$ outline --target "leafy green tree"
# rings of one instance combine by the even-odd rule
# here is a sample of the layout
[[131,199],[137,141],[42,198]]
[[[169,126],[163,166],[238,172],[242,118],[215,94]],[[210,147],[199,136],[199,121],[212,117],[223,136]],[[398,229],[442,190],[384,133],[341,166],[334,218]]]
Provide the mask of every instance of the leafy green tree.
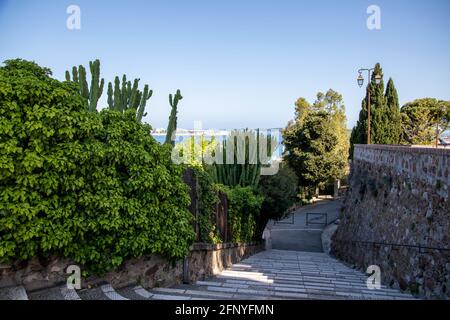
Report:
[[203,134],[202,136],[190,137],[175,145],[173,150],[183,159],[183,163],[189,164],[191,166],[197,166],[201,167],[205,164],[203,160],[206,154],[212,154],[217,146],[217,142],[214,137],[208,140]]
[[287,151],[285,158],[289,165],[296,173],[299,178],[299,182],[300,186],[311,187],[315,188],[322,187],[331,180],[341,179],[346,174],[348,153],[349,146],[346,125],[345,108],[342,101],[342,96],[336,92],[330,89],[326,94],[318,93],[316,102],[308,109],[307,104],[303,103],[305,116],[299,113],[297,115],[296,121],[289,125],[283,132],[284,143]]
[[171,147],[159,145],[151,135],[151,127],[137,122],[133,110],[122,113],[105,109],[99,113],[86,111],[84,97],[80,95],[78,86],[71,82],[60,82],[50,77],[51,71],[34,63],[18,59],[6,61],[4,67],[0,67],[0,181],[0,261],[24,260],[55,255],[70,258],[94,272],[103,272],[118,266],[126,259],[152,253],[158,253],[173,259],[184,257],[194,238],[191,213],[187,209],[190,200],[187,188],[181,178],[181,167],[174,165],[171,160]]
[[303,123],[306,118],[310,112],[312,108],[311,104],[305,99],[305,98],[301,97],[295,102],[295,118],[296,122],[301,123]]
[[426,98],[422,99],[418,99],[405,104],[401,109],[402,125],[403,130],[402,140],[404,144],[419,145],[431,145],[435,143],[437,135],[441,135],[442,133],[450,128],[450,101],[444,101],[431,98]]

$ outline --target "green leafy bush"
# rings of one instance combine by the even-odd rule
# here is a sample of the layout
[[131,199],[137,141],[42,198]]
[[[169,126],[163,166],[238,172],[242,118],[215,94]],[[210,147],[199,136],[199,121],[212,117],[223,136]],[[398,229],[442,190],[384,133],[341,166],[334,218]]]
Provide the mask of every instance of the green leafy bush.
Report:
[[258,217],[264,198],[261,196],[255,193],[251,187],[237,187],[231,188],[224,186],[220,186],[221,190],[226,193],[228,200],[228,219],[232,232],[232,241],[235,243],[245,243],[253,240],[256,232],[256,220]]
[[200,237],[202,242],[215,244],[222,243],[222,241],[217,228],[215,218],[215,208],[219,200],[218,194],[219,190],[217,186],[207,172],[203,168],[201,165],[192,165],[189,167],[193,170],[198,186],[197,190],[198,208],[199,213],[198,222],[200,230]]
[[31,62],[20,60],[11,60],[0,71],[0,261],[20,260],[57,255],[71,258],[76,262],[84,265],[91,271],[100,273],[119,266],[125,259],[151,253],[158,253],[174,259],[183,257],[194,239],[194,233],[191,226],[192,216],[188,210],[189,198],[187,186],[181,180],[181,168],[171,162],[171,148],[157,143],[150,135],[151,127],[136,122],[134,112],[121,113],[105,110],[99,113],[85,112],[83,100],[73,83],[62,83],[50,77],[50,70],[42,68]]
[[264,199],[261,210],[261,213],[258,220],[258,234],[261,235],[267,223],[271,219],[278,220],[284,218],[286,212],[298,199],[297,195],[298,187],[298,178],[293,170],[287,165],[289,164],[283,162],[280,165],[279,171],[274,175],[262,176],[260,180],[259,191],[261,195],[263,195]]

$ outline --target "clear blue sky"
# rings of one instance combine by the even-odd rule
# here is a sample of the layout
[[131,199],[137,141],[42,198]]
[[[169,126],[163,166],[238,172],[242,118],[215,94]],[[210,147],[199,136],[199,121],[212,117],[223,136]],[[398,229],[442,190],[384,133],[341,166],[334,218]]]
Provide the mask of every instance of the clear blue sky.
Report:
[[[300,95],[312,101],[317,92],[332,88],[343,94],[350,128],[357,119],[364,90],[356,85],[357,68],[381,62],[386,78],[393,77],[398,90],[401,104],[416,98],[431,97],[450,100],[450,1],[372,0],[321,1],[209,0],[114,1],[98,0],[0,0],[0,60],[18,57],[35,61],[52,69],[56,78],[63,79],[65,69],[98,58],[102,61],[102,76],[109,81],[116,75],[141,78],[141,84],[148,83],[155,92],[149,103],[147,121],[155,127],[165,127],[169,116],[168,94],[180,88],[185,99],[180,103],[179,127],[192,128],[194,120],[201,120],[207,128],[282,127],[294,116],[294,102]],[[81,7],[81,30],[71,31],[66,28],[66,9],[71,3]],[[380,5],[382,30],[369,31],[366,26],[367,7],[372,4]]]

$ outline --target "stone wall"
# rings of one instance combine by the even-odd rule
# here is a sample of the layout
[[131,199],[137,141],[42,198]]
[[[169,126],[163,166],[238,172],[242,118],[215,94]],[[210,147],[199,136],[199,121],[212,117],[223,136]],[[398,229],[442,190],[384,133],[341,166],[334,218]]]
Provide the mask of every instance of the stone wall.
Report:
[[[82,284],[83,288],[105,282],[109,282],[114,288],[119,288],[134,284],[140,284],[146,288],[161,287],[167,287],[182,283],[184,279],[183,261],[169,261],[157,255],[150,255],[137,259],[131,259],[127,261],[117,270],[108,273],[102,277],[91,276],[86,279],[82,278]],[[4,287],[22,285],[28,291],[40,290],[64,284],[68,276],[66,272],[68,266],[75,264],[68,259],[51,258],[46,260],[35,259],[31,261],[9,265],[0,265],[0,288]],[[248,244],[220,244],[216,245],[204,244],[193,244],[187,259],[189,281],[193,282],[218,273],[232,264],[236,263],[249,256],[263,250],[263,245],[259,243],[252,243]]]
[[450,149],[413,148],[409,147],[373,145],[356,145],[350,175],[349,186],[339,227],[333,237],[331,253],[340,259],[355,265],[365,271],[369,265],[380,265],[383,283],[405,290],[409,290],[425,298],[450,298]]

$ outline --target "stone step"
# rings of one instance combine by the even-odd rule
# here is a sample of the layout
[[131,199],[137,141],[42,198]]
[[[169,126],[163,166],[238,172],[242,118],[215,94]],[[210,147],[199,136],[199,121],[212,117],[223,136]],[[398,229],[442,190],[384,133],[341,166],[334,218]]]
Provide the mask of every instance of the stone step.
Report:
[[96,287],[88,289],[83,289],[79,291],[78,290],[78,294],[82,300],[130,300],[117,292],[116,291],[110,284],[106,283]]
[[346,280],[336,281],[332,279],[309,279],[301,277],[289,277],[285,276],[267,277],[260,277],[240,275],[236,276],[226,275],[221,274],[215,277],[217,281],[225,281],[230,280],[239,281],[250,281],[262,283],[267,284],[290,283],[300,285],[308,284],[309,285],[327,285],[339,287],[341,286],[346,287],[357,287],[366,288],[366,281],[362,281]]
[[190,298],[190,300],[199,299],[203,300],[206,299],[235,300],[262,300],[273,299],[277,298],[261,291],[257,292],[256,291],[248,290],[243,289],[238,291],[232,290],[225,290],[216,289],[213,287],[197,287],[192,285],[188,286],[184,285],[184,286],[176,288],[158,288],[150,290],[150,292],[158,294],[158,296],[154,295],[154,299],[161,299],[160,296],[163,295],[167,295],[173,300]]
[[105,284],[100,287],[100,288],[105,296],[110,300],[130,300],[120,294],[109,284]]
[[330,299],[336,298],[336,295],[331,291],[310,290],[308,289],[305,290],[293,288],[263,287],[255,288],[250,287],[248,288],[237,288],[225,287],[205,286],[200,290],[205,290],[211,292],[222,292],[230,294],[233,294],[233,298],[238,298],[243,295],[246,297],[264,299],[272,299],[276,298],[291,299],[322,299],[326,297]]
[[[228,283],[226,282],[222,283],[211,281],[198,281],[196,284],[202,287],[206,287],[207,290],[220,291],[233,293],[252,294],[268,296],[278,295],[279,296],[289,296],[294,293],[306,294],[310,295],[335,296],[337,291],[344,291],[348,293],[347,296],[351,296],[357,293],[361,296],[364,296],[364,292],[361,289],[357,288],[348,289],[336,287],[325,287],[304,285],[284,284],[280,284],[266,285],[253,282],[233,283]],[[377,294],[388,297],[387,292]],[[219,289],[221,287],[224,289]]]
[[366,285],[367,277],[364,273],[345,266],[329,257],[319,253],[295,253],[289,252],[285,255],[282,251],[276,251],[272,250],[258,254],[235,265],[210,278],[188,285],[182,285],[171,288],[158,288],[146,289],[138,285],[134,285],[117,289],[107,282],[92,288],[80,290],[69,290],[65,285],[40,291],[28,292],[22,287],[13,287],[0,289],[0,299],[63,300],[206,300],[212,299],[229,300],[313,299],[328,300],[366,299],[385,300],[404,300],[415,299],[412,295],[384,286],[379,290],[369,290]]
[[243,273],[258,275],[290,275],[294,276],[327,277],[344,277],[356,279],[360,280],[362,279],[366,280],[367,276],[359,271],[347,270],[322,270],[318,268],[310,269],[307,270],[303,269],[288,270],[277,268],[260,267],[251,269],[247,268],[239,268],[241,269],[230,268],[221,272],[230,274],[232,273],[239,274]]
[[116,290],[118,294],[130,300],[151,300],[151,296],[153,295],[141,286],[137,285],[132,285],[134,286],[130,286],[119,289]]
[[2,288],[0,290],[0,300],[29,300],[27,293],[24,287],[22,286],[12,286],[14,287],[10,287]]
[[[194,297],[201,298],[217,299],[226,300],[248,300],[250,296],[245,292],[238,293],[236,292],[231,292],[225,288],[225,290],[208,290],[208,287],[206,287],[195,285],[184,285],[177,288],[169,288],[171,289],[163,288],[158,288],[156,292],[164,292],[176,294],[185,294],[190,295],[193,299]],[[266,299],[266,296],[258,296],[252,295],[251,298],[257,300]]]
[[227,277],[217,277],[210,281],[201,281],[197,282],[198,285],[203,286],[227,287],[231,288],[252,289],[265,288],[273,290],[286,291],[308,292],[315,293],[319,290],[325,292],[332,291],[344,293],[348,292],[347,296],[352,297],[357,293],[361,296],[369,295],[370,296],[383,296],[387,298],[393,296],[399,298],[413,298],[413,296],[407,293],[402,293],[394,289],[387,288],[386,286],[382,286],[380,290],[369,290],[364,282],[341,282],[332,280],[331,282],[325,282],[304,280],[300,281],[285,280],[265,281],[246,280],[241,278],[231,279]]
[[62,286],[57,287],[36,291],[30,292],[28,293],[30,300],[82,300],[75,289],[70,289],[65,285]]

